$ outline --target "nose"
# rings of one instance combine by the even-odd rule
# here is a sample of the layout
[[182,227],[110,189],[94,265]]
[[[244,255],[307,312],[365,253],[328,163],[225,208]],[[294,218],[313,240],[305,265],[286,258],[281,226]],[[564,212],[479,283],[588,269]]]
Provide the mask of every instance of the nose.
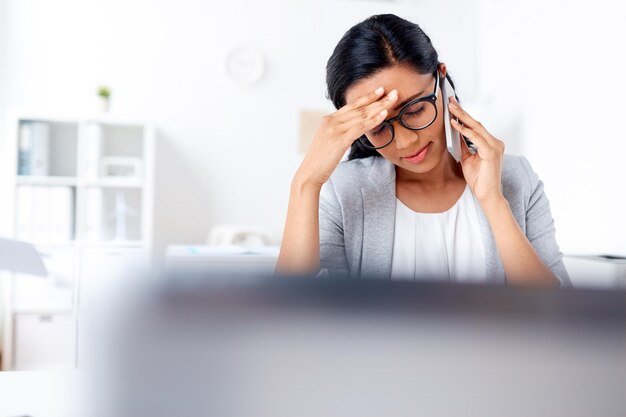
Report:
[[408,129],[403,126],[398,122],[394,126],[395,135],[394,139],[395,145],[398,151],[414,150],[415,145],[419,140],[419,131],[413,131]]

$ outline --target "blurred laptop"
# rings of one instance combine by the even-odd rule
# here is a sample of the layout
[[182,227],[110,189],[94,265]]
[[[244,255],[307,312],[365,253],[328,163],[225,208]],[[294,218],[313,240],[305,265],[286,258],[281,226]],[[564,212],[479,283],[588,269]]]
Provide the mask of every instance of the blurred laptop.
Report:
[[149,284],[136,289],[109,308],[115,312],[95,362],[101,373],[93,390],[95,415],[127,417],[278,416],[521,416],[626,415],[624,392],[626,385],[626,292],[619,290],[532,290],[493,286],[394,282],[372,279],[317,279],[235,276],[231,273],[169,272],[148,277]]

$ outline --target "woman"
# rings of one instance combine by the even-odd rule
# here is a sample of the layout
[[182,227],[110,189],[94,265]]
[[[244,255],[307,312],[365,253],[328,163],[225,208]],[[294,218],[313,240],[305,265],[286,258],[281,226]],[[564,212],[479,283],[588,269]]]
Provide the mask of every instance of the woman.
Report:
[[[287,218],[276,271],[280,274],[317,274],[321,270],[331,275],[371,276],[404,279],[441,279],[454,281],[495,282],[524,285],[555,286],[570,283],[555,237],[554,224],[543,186],[524,157],[504,156],[504,145],[461,107],[457,100],[451,99],[448,111],[462,123],[453,122],[452,127],[472,142],[477,151],[471,151],[463,138],[461,162],[457,162],[447,150],[444,126],[441,87],[445,78],[452,83],[445,64],[440,62],[428,36],[417,25],[393,15],[376,15],[351,28],[338,43],[327,65],[328,94],[338,111],[325,117],[292,182]],[[349,160],[339,163],[350,146]]]

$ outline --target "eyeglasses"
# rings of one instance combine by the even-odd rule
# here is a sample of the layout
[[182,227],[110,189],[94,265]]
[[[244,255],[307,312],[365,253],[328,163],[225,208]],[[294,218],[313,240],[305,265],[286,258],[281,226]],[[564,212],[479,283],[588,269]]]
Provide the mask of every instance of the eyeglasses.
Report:
[[404,128],[415,131],[427,128],[435,121],[438,113],[436,104],[437,92],[439,85],[439,78],[436,70],[433,74],[436,80],[434,90],[431,95],[415,99],[403,106],[397,116],[384,121],[376,127],[368,131],[359,138],[360,145],[370,149],[380,149],[390,145],[395,136],[393,123],[398,120]]

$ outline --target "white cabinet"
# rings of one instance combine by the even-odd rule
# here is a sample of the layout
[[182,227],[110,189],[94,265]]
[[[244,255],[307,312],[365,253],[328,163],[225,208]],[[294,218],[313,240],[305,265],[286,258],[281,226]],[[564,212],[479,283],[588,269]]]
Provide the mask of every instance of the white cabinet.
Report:
[[12,287],[12,307],[14,311],[53,310],[53,311],[64,310],[71,311],[74,303],[74,294],[76,282],[75,277],[75,268],[76,250],[73,245],[58,247],[51,247],[39,246],[38,249],[49,275],[45,280],[41,277],[24,274],[15,274]]
[[8,123],[9,129],[0,168],[0,234],[34,243],[44,259],[49,275],[45,278],[15,274],[4,274],[2,330],[2,369],[10,370],[75,366],[80,352],[79,317],[81,311],[123,271],[130,266],[147,265],[152,252],[154,137],[154,129],[146,123],[105,117],[79,118],[38,115],[12,115]]
[[[83,247],[80,253],[80,276],[89,277],[89,280],[82,280],[80,290],[78,295],[82,305],[93,305],[98,302],[99,298],[112,288],[116,284],[118,279],[133,279],[129,275],[134,270],[138,268],[145,268],[149,263],[149,257],[144,249],[128,247],[124,248],[118,247],[106,247],[102,248],[92,247]],[[106,264],[106,268],[101,267]]]
[[12,370],[51,369],[70,368],[76,365],[76,322],[72,312],[64,313],[15,313],[13,327],[14,349]]

